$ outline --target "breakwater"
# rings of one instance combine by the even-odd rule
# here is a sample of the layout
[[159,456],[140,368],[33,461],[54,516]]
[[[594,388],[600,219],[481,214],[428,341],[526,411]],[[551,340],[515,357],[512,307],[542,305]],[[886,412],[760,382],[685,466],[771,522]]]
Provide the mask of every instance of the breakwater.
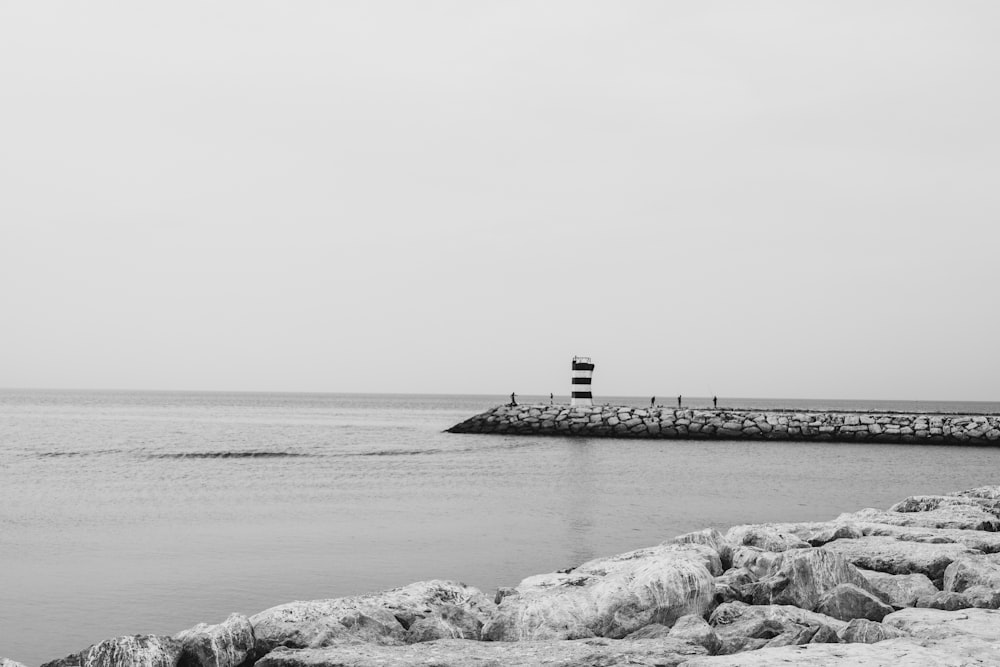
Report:
[[777,440],[937,444],[1000,445],[1000,416],[914,413],[819,411],[641,408],[618,406],[571,407],[564,405],[527,404],[499,406],[468,419],[447,430],[453,433],[518,434],[587,437]]

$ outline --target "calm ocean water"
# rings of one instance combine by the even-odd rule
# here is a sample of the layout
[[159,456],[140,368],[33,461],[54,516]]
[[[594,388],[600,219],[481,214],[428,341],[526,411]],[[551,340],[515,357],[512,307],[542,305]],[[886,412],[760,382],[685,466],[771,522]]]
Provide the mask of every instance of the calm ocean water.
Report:
[[[446,434],[443,429],[506,399],[500,396],[365,395],[0,390],[0,655],[35,666],[116,634],[172,633],[201,622],[218,622],[234,611],[250,614],[283,602],[363,593],[432,578],[457,579],[491,592],[497,585],[514,585],[525,576],[656,543],[685,531],[749,522],[820,520],[867,506],[884,507],[904,497],[996,483],[1000,448],[782,443],[596,440]],[[1000,412],[1000,404],[720,399],[723,406]],[[603,400],[646,406],[647,398]],[[690,406],[706,405],[706,399],[685,399]]]

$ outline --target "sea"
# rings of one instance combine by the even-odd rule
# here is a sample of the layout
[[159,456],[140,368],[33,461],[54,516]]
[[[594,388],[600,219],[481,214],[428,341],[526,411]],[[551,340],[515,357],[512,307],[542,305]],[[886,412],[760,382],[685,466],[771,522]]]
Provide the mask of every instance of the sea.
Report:
[[[825,520],[865,507],[884,508],[905,497],[1000,483],[1000,448],[819,443],[603,439],[449,434],[444,429],[510,398],[502,395],[316,394],[45,390],[0,390],[0,655],[34,667],[115,635],[172,634],[201,622],[217,623],[234,611],[248,615],[288,601],[339,597],[392,588],[420,580],[450,579],[476,586],[491,595],[498,586],[513,586],[526,576],[577,565],[587,560],[656,544],[687,531],[755,522]],[[999,413],[1000,403],[763,400],[720,398],[720,407]],[[598,403],[647,406],[650,397],[598,397]],[[710,398],[684,398],[686,407],[707,407]],[[547,396],[520,396],[520,402],[550,402]]]

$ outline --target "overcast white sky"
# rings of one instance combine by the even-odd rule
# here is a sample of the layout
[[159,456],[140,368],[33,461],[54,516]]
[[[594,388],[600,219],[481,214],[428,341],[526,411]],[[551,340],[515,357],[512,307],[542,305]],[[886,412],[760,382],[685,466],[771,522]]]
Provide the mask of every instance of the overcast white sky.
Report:
[[1000,400],[1000,264],[996,260],[1000,235],[1000,2],[766,2],[264,2],[1,2],[0,15],[0,386],[373,392],[567,393],[573,354],[595,358],[594,394]]

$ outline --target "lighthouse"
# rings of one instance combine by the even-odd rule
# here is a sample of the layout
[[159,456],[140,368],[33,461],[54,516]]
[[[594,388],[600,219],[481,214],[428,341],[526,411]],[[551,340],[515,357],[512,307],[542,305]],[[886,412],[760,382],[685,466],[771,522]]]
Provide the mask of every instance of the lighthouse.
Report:
[[586,406],[593,406],[591,387],[592,376],[595,366],[590,357],[580,357],[574,356],[572,362],[572,368],[571,407]]

